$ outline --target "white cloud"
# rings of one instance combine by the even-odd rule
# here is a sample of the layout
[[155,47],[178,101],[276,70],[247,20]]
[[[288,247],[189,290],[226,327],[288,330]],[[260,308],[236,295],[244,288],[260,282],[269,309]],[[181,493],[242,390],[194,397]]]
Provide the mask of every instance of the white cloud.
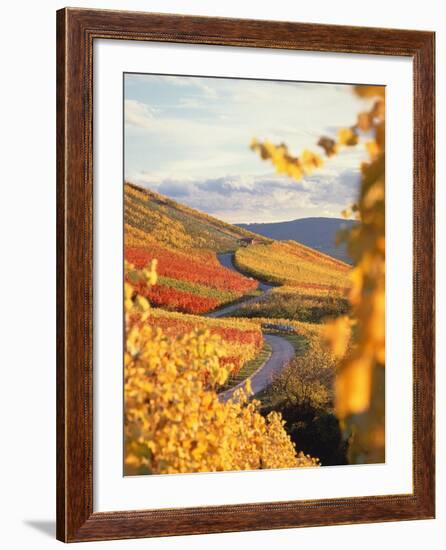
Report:
[[131,180],[142,186],[159,192],[199,210],[204,211],[231,223],[281,221],[313,216],[340,217],[341,211],[355,200],[359,186],[359,172],[347,169],[334,174],[315,174],[305,178],[300,182],[293,181],[286,177],[270,173],[254,176],[233,175],[209,179],[191,178],[180,179],[170,178],[152,178],[147,174],[140,174]]
[[154,111],[146,104],[139,101],[130,99],[125,99],[125,122],[127,126],[133,126],[139,128],[147,129],[151,129],[153,125],[154,115]]
[[141,75],[126,76],[126,136],[125,154],[126,176],[130,181],[151,187],[190,205],[232,222],[253,221],[271,221],[318,215],[337,216],[356,196],[359,177],[359,164],[365,157],[364,147],[350,148],[327,160],[324,167],[298,183],[274,174],[270,164],[260,160],[258,155],[248,149],[251,138],[266,139],[276,143],[286,142],[291,153],[297,155],[304,149],[318,150],[316,143],[321,135],[335,136],[340,127],[353,125],[358,112],[366,108],[366,102],[355,97],[348,86],[318,84],[254,81],[227,79]]

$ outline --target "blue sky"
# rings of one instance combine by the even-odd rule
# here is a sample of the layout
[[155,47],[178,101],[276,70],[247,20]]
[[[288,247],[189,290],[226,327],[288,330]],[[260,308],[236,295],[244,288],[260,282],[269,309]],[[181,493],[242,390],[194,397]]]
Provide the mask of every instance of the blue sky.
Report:
[[354,125],[358,112],[369,107],[369,103],[356,97],[350,86],[327,84],[169,76],[125,74],[125,176],[128,181],[159,192],[231,223],[280,221],[315,216],[339,217],[341,211],[355,199],[359,183],[359,163],[366,158],[363,145],[341,151],[339,155],[326,160],[324,167],[298,182],[275,173],[271,164],[262,160],[248,148],[252,138],[267,139],[275,143],[285,142],[294,155],[304,149],[319,150],[316,144],[321,135],[336,137],[337,128]]

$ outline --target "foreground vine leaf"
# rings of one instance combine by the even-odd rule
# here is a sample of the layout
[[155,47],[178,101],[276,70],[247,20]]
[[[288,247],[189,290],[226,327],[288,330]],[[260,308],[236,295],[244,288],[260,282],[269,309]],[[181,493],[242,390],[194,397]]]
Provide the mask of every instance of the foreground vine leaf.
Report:
[[[343,211],[345,218],[354,214],[360,223],[340,235],[339,240],[345,242],[355,266],[350,273],[351,284],[348,295],[351,306],[351,317],[344,316],[326,324],[325,337],[333,354],[340,359],[335,385],[335,406],[338,417],[344,421],[345,428],[351,435],[350,457],[353,462],[384,462],[384,413],[385,312],[385,87],[373,86],[354,86],[354,92],[360,97],[376,99],[370,111],[359,113],[356,124],[349,128],[339,128],[337,142],[322,136],[318,143],[324,150],[327,157],[333,156],[342,147],[357,146],[360,132],[372,132],[374,137],[364,144],[371,160],[361,166],[362,177],[358,200],[351,208]],[[293,166],[300,161],[298,157],[292,157],[283,143],[279,148],[286,152],[277,164],[276,149],[266,142],[262,144],[253,139],[251,149],[259,152],[262,159],[270,159],[278,172],[285,173],[297,181],[301,180],[305,173],[301,171],[296,178],[293,174]]]

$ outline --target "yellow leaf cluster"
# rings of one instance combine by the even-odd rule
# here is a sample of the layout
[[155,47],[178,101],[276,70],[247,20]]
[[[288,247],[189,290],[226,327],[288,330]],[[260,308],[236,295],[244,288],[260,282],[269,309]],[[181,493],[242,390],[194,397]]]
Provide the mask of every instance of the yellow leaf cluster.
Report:
[[176,337],[168,337],[161,329],[148,324],[150,312],[148,301],[137,293],[131,282],[137,283],[142,280],[154,285],[156,281],[156,261],[152,261],[149,267],[138,270],[130,263],[125,264],[126,278],[125,290],[126,336],[124,363],[125,421],[125,475],[156,473],[176,473],[273,468],[306,467],[319,465],[318,460],[298,452],[284,429],[284,422],[279,413],[271,412],[266,418],[259,413],[259,401],[248,399],[251,392],[249,384],[235,393],[233,399],[225,403],[220,402],[217,391],[227,380],[234,367],[229,363],[221,363],[227,351],[221,337],[211,333],[209,329],[196,329]]
[[305,175],[312,173],[314,169],[323,166],[323,159],[317,154],[308,150],[304,150],[299,157],[295,157],[290,154],[285,144],[275,145],[268,141],[261,143],[253,139],[250,146],[253,151],[257,151],[260,155],[262,159],[270,159],[279,174],[284,174],[298,181]]
[[338,359],[344,357],[347,351],[350,340],[352,323],[351,319],[347,316],[341,316],[332,321],[327,323],[325,327],[325,339],[332,352],[333,356]]
[[258,401],[248,401],[248,390],[239,390],[233,400],[225,403],[219,402],[217,390],[227,379],[229,369],[220,365],[220,339],[205,331],[192,332],[176,339],[167,338],[161,331],[146,327],[132,326],[127,335],[125,358],[125,470],[127,475],[149,473],[175,473],[311,466],[319,465],[317,460],[297,452],[283,427],[284,422],[278,413],[270,413],[266,419],[258,411]]
[[351,146],[356,145],[358,142],[358,137],[352,128],[341,128],[338,132],[338,142],[340,145],[344,145]]
[[[356,320],[355,343],[350,352],[341,364],[337,381],[336,404],[338,414],[342,417],[365,412],[370,408],[373,394],[372,384],[374,368],[383,368],[385,360],[385,244],[384,181],[384,159],[382,155],[368,167],[364,175],[358,207],[361,223],[347,235],[347,245],[356,262],[355,268],[350,272],[351,286],[349,296],[352,309],[352,317]],[[350,337],[339,319],[335,337],[332,333],[332,348]],[[328,328],[333,331],[333,327]]]
[[124,262],[125,284],[124,282],[124,305],[127,316],[143,313],[144,315],[144,319],[146,319],[150,308],[150,304],[146,298],[136,293],[132,283],[135,284],[139,282],[143,282],[149,285],[155,285],[157,281],[157,260],[153,259],[150,264],[142,269],[138,269],[132,264],[126,260]]

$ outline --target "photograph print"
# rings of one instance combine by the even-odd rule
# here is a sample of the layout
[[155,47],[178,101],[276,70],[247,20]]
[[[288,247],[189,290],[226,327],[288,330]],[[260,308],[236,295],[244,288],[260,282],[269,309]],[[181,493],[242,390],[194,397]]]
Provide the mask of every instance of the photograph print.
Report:
[[124,281],[123,296],[124,334],[124,476],[371,464],[385,462],[385,86],[124,73]]

